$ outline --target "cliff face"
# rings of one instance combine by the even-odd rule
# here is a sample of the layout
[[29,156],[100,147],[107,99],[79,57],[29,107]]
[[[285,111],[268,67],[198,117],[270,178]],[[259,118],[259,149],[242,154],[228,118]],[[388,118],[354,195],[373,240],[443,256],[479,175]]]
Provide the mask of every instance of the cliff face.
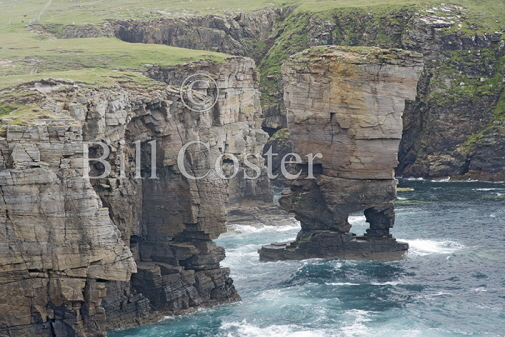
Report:
[[396,171],[397,176],[474,178],[489,180],[503,180],[503,140],[499,135],[503,126],[503,103],[504,49],[503,30],[489,30],[483,34],[484,19],[474,20],[477,14],[458,5],[441,5],[426,9],[407,8],[382,12],[356,8],[337,10],[327,14],[301,13],[293,14],[278,24],[283,33],[264,57],[260,66],[263,78],[261,88],[269,94],[268,103],[269,109],[264,107],[265,113],[273,116],[271,127],[279,127],[278,117],[285,114],[280,103],[283,93],[280,72],[272,64],[308,47],[329,44],[355,46],[379,46],[383,48],[399,48],[416,51],[422,54],[425,66],[418,85],[418,96],[415,101],[407,103],[404,115],[403,133],[399,154],[399,165]]
[[118,20],[99,25],[69,26],[64,26],[58,37],[63,38],[106,37],[117,37],[124,41],[136,43],[144,43],[163,44],[177,47],[222,52],[234,55],[247,56],[259,60],[263,52],[263,48],[258,48],[258,42],[271,40],[275,35],[274,26],[277,21],[277,17],[283,13],[283,9],[267,8],[262,10],[225,15],[211,14],[200,16],[190,15],[179,17],[172,17],[168,16],[148,21],[130,20]]
[[[242,190],[246,185],[252,198],[258,197],[254,186],[224,179],[213,172],[216,161],[224,151],[240,155],[261,149],[267,137],[254,119],[261,114],[253,60],[234,57],[221,65],[204,65],[191,69],[210,74],[224,93],[213,109],[193,112],[182,103],[178,88],[147,88],[137,85],[96,88],[60,80],[49,80],[16,87],[16,95],[28,94],[30,104],[46,111],[46,119],[35,119],[32,126],[6,125],[0,136],[0,187],[0,214],[3,228],[0,250],[2,299],[0,303],[0,334],[10,336],[95,336],[103,334],[103,330],[148,323],[168,313],[180,313],[200,307],[239,300],[227,270],[218,264],[225,257],[224,250],[211,241],[225,231],[227,195],[247,195]],[[112,170],[101,179],[85,178],[87,160],[83,160],[84,142],[89,142],[89,158],[99,158],[106,147],[111,152],[106,160]],[[90,161],[89,177],[101,176],[108,165],[103,161]],[[225,175],[229,164],[222,158]],[[181,152],[183,146],[196,141],[201,142],[189,146]],[[255,162],[264,171],[262,159]],[[190,179],[208,173],[205,179]],[[66,117],[55,120],[52,114]],[[207,72],[207,66],[216,73]]]
[[[399,50],[384,50],[377,48],[330,47],[316,47],[295,55],[283,65],[283,75],[285,83],[285,103],[288,115],[288,126],[294,150],[302,159],[293,171],[304,172],[288,182],[291,192],[282,196],[280,202],[282,207],[296,214],[302,228],[295,242],[265,246],[259,252],[262,260],[338,257],[348,259],[388,259],[399,255],[407,249],[407,245],[396,242],[388,233],[394,222],[394,200],[396,196],[396,183],[394,172],[397,162],[396,158],[402,131],[402,115],[406,100],[415,99],[417,82],[423,66],[421,54]],[[349,213],[363,210],[370,227],[362,238],[350,233]]]
[[503,60],[504,50],[503,32],[499,31],[471,36],[461,34],[456,28],[467,24],[462,20],[469,15],[468,11],[458,6],[448,6],[444,15],[425,13],[413,17],[413,28],[402,35],[402,43],[405,48],[423,53],[426,67],[419,85],[420,97],[406,109],[404,124],[404,135],[400,146],[398,175],[429,177],[455,176],[457,178],[474,178],[486,180],[503,180],[504,176],[500,168],[503,156],[503,140],[493,136],[503,123],[501,113],[504,88],[502,79],[504,74]]
[[108,216],[108,212],[93,189],[89,180],[83,178],[83,161],[82,130],[80,126],[59,126],[42,125],[33,127],[11,126],[0,134],[0,220],[2,232],[0,236],[0,292],[2,296],[0,303],[0,334],[7,336],[32,336],[71,335],[72,330],[93,334],[96,330],[96,325],[104,321],[105,317],[100,301],[105,294],[106,280],[127,281],[137,269],[127,242],[123,241],[117,227]]
[[169,18],[143,22],[127,20],[108,23],[101,26],[65,26],[62,37],[101,36],[102,32],[107,36],[116,36],[126,41],[160,43],[198,49],[216,50],[239,55],[247,55],[256,58],[262,75],[261,84],[264,118],[263,128],[271,134],[286,126],[285,109],[282,102],[283,88],[279,65],[291,55],[312,46],[323,45],[376,46],[384,48],[400,48],[423,53],[425,67],[418,86],[419,95],[415,102],[407,102],[404,116],[403,135],[400,147],[397,175],[402,176],[476,178],[490,180],[505,180],[502,172],[504,143],[502,138],[504,109],[503,104],[504,48],[503,29],[486,30],[484,21],[490,19],[457,5],[440,5],[429,8],[410,6],[387,10],[351,8],[329,10],[323,13],[283,10],[264,10],[250,14],[191,16],[183,19]]
[[[223,74],[216,79],[216,85],[220,90],[220,94],[215,106],[210,112],[213,136],[220,151],[232,154],[236,157],[241,165],[237,175],[228,181],[228,192],[229,202],[234,203],[244,199],[271,202],[273,197],[273,193],[264,163],[264,159],[260,157],[247,156],[251,154],[261,154],[268,137],[267,133],[261,130],[262,114],[259,97],[259,76],[253,60],[238,57],[236,58],[229,58],[225,64],[217,64],[203,61],[196,64],[191,63],[175,67],[151,67],[143,73],[149,77],[173,86],[181,86],[187,77],[198,73]],[[246,156],[249,161],[262,168],[261,175],[256,179],[244,179],[244,171],[247,167],[243,165]],[[223,171],[232,171],[233,164],[223,163]],[[256,175],[248,171],[249,176]],[[228,74],[237,74],[229,77]]]

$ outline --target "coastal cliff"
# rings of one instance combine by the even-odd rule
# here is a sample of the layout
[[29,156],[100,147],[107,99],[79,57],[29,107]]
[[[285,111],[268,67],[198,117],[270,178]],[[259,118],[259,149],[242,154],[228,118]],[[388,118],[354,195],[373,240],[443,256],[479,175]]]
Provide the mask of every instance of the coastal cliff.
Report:
[[[127,327],[153,322],[168,314],[184,313],[194,309],[239,300],[228,270],[219,266],[226,253],[212,241],[225,231],[227,197],[268,199],[272,192],[268,180],[257,179],[268,185],[261,188],[238,180],[229,180],[213,171],[219,158],[224,172],[228,172],[223,152],[242,158],[249,153],[260,153],[268,135],[260,129],[259,82],[252,59],[236,57],[219,64],[192,65],[192,70],[206,73],[214,79],[221,93],[213,109],[195,112],[184,105],[178,87],[159,85],[146,87],[134,82],[96,88],[68,80],[44,79],[1,91],[3,102],[26,100],[34,119],[13,126],[16,121],[5,117],[0,135],[1,166],[0,213],[2,224],[0,260],[2,300],[0,306],[0,336],[100,336],[106,329]],[[106,159],[86,161],[85,157],[100,158],[105,150],[110,152]],[[258,155],[255,162],[264,173],[263,159]],[[201,173],[210,172],[204,179],[191,179]],[[182,147],[191,142],[197,142],[181,154]]]
[[71,25],[58,30],[61,37],[115,36],[125,41],[162,44],[251,56],[257,61],[261,76],[262,103],[264,115],[263,128],[271,135],[287,125],[286,110],[283,104],[283,87],[280,64],[290,56],[307,48],[320,45],[373,46],[384,48],[398,48],[420,52],[423,56],[425,66],[418,85],[419,94],[415,101],[407,103],[404,115],[403,134],[399,152],[399,163],[396,176],[434,178],[451,176],[462,179],[503,180],[504,150],[502,135],[503,124],[504,58],[505,53],[503,33],[505,28],[500,17],[479,10],[475,6],[470,8],[453,3],[428,6],[412,5],[330,8],[326,11],[296,10],[292,8],[273,8],[247,13],[204,15],[186,15],[182,18],[167,17],[151,20],[113,20],[100,26],[90,25],[85,26]]
[[503,126],[504,58],[505,52],[503,19],[498,15],[493,17],[478,10],[454,4],[439,5],[372,8],[351,7],[314,13],[298,11],[279,23],[279,30],[284,31],[259,64],[262,74],[261,89],[265,92],[264,111],[271,128],[285,127],[285,109],[282,104],[283,86],[280,69],[273,65],[306,48],[319,45],[376,46],[383,48],[399,48],[422,53],[425,65],[418,84],[418,95],[415,100],[406,104],[396,175],[402,177],[444,178],[449,176],[459,179],[504,180],[502,168],[504,164],[503,140],[499,135]]
[[[150,10],[132,11],[110,19],[97,16],[102,4],[72,4],[71,14],[53,6],[43,20],[24,21],[27,14],[10,1],[1,16],[0,33],[5,42],[0,51],[0,289],[0,336],[103,336],[106,330],[152,323],[167,314],[182,314],[204,307],[240,300],[227,269],[219,267],[225,252],[212,241],[225,231],[226,209],[238,219],[251,218],[249,200],[254,218],[263,218],[269,207],[256,207],[256,202],[273,200],[263,154],[273,144],[273,175],[283,176],[280,168],[284,154],[294,151],[302,155],[321,152],[312,165],[315,180],[307,179],[309,162],[302,162],[294,171],[303,170],[301,178],[276,181],[291,188],[280,202],[301,221],[302,230],[294,243],[273,245],[262,249],[262,260],[311,257],[390,258],[393,251],[402,254],[407,247],[391,238],[389,232],[394,223],[395,176],[411,177],[505,180],[504,103],[505,47],[502,18],[472,6],[448,5],[334,6],[324,2],[321,12],[305,5],[271,7],[253,11],[219,11],[211,7],[202,12],[163,11],[158,3],[141,4]],[[181,98],[180,85],[197,72],[211,77],[196,86],[218,98],[208,110],[193,110]],[[363,210],[370,227],[364,237],[350,234],[349,212]],[[294,54],[313,46],[376,46],[387,49],[315,48],[290,60],[282,78],[281,64]],[[115,15],[119,10],[108,2],[105,11]],[[98,158],[106,151],[110,152],[106,159],[87,161],[85,157]],[[202,50],[225,52],[236,56],[208,53]],[[270,223],[287,216],[281,211]],[[422,55],[424,66],[417,83]],[[245,165],[247,158],[258,170]],[[215,172],[219,165],[225,178]]]
[[0,336],[65,336],[78,331],[83,335],[95,335],[97,324],[105,319],[105,313],[99,302],[106,292],[106,280],[127,282],[137,269],[127,241],[123,240],[117,226],[110,220],[108,211],[103,205],[88,179],[83,178],[82,163],[83,146],[82,127],[75,125],[55,126],[47,125],[32,126],[10,126],[0,133],[0,219],[2,232],[0,236],[0,292],[2,296],[0,303]]
[[[388,232],[394,224],[394,201],[396,197],[396,182],[393,169],[397,166],[397,153],[402,131],[402,115],[406,100],[413,100],[416,95],[416,87],[423,65],[421,54],[397,49],[387,50],[377,48],[325,46],[312,48],[293,56],[283,65],[284,95],[290,133],[294,152],[300,156],[287,183],[290,189],[290,193],[284,193],[279,202],[284,209],[294,213],[302,228],[295,241],[264,246],[259,251],[260,259],[264,261],[312,258],[329,258],[385,260],[396,258],[406,252],[408,245],[396,241]],[[359,236],[349,232],[351,226],[348,221],[349,213],[363,211],[370,226],[365,235]]]

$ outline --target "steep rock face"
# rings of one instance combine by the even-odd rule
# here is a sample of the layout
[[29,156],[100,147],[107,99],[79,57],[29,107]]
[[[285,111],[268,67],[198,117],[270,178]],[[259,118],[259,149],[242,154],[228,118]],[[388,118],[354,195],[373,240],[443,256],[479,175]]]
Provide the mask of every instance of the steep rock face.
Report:
[[0,303],[0,334],[7,336],[66,336],[78,331],[80,336],[96,336],[96,324],[103,324],[105,316],[100,303],[105,294],[105,280],[126,282],[137,269],[129,247],[121,238],[121,234],[109,217],[88,179],[83,178],[83,159],[82,128],[77,125],[57,126],[42,125],[29,127],[21,126],[10,126],[0,134],[0,240],[0,292],[2,296]]
[[417,51],[424,55],[425,67],[419,83],[419,94],[415,102],[407,104],[404,116],[403,135],[399,153],[399,165],[396,171],[398,176],[433,177],[453,176],[466,179],[505,180],[501,168],[504,164],[503,141],[494,130],[503,122],[504,111],[504,66],[505,44],[502,29],[488,30],[485,34],[478,19],[479,14],[457,5],[442,4],[431,8],[423,8],[408,6],[390,10],[354,8],[335,9],[323,14],[285,9],[259,11],[249,14],[218,16],[214,15],[184,18],[167,18],[143,22],[128,20],[94,26],[69,26],[62,29],[65,37],[115,36],[126,41],[157,43],[200,49],[223,51],[231,54],[252,56],[258,62],[262,75],[263,109],[264,117],[263,128],[271,134],[286,126],[286,114],[282,102],[283,90],[279,64],[293,54],[316,45],[379,46],[383,48],[398,48]]
[[482,32],[483,28],[479,20],[472,20],[478,15],[459,5],[441,5],[426,9],[406,8],[385,12],[356,8],[334,11],[325,15],[309,13],[294,13],[282,22],[278,23],[279,30],[283,32],[262,60],[262,88],[268,96],[271,109],[264,108],[267,122],[271,117],[273,127],[279,127],[278,118],[285,114],[280,103],[283,93],[280,72],[270,65],[276,61],[312,46],[330,44],[354,46],[379,46],[383,48],[399,48],[416,51],[423,54],[425,66],[418,85],[419,94],[414,102],[408,102],[404,114],[403,134],[399,154],[399,165],[396,171],[398,176],[475,178],[480,179],[503,180],[503,142],[494,130],[503,122],[503,101],[504,49],[503,30]]
[[97,25],[85,25],[81,26],[71,25],[64,27],[58,37],[65,38],[108,37],[116,37],[126,42],[161,44],[184,48],[221,52],[236,55],[252,57],[257,60],[261,57],[262,51],[254,46],[259,41],[266,41],[273,37],[273,28],[277,20],[277,16],[283,13],[283,9],[267,8],[252,12],[243,12],[227,15],[211,14],[199,16],[195,15],[187,15],[172,17],[164,15],[160,18],[147,21],[133,20],[118,20]]
[[[143,72],[146,76],[174,86],[182,86],[191,75],[202,73],[207,74],[218,74],[215,80],[215,86],[219,89],[220,93],[215,105],[209,112],[212,119],[212,126],[211,130],[217,146],[220,151],[234,155],[240,164],[238,172],[234,178],[228,180],[228,192],[229,202],[233,203],[243,199],[264,201],[268,202],[272,201],[273,193],[267,174],[264,160],[260,155],[268,136],[261,128],[262,113],[259,97],[259,77],[253,60],[240,57],[227,58],[227,63],[219,64],[204,61],[175,67],[162,67],[154,66]],[[244,164],[245,158],[262,169],[261,174],[255,179],[244,179],[244,172],[247,168]],[[233,163],[223,163],[223,172],[233,172]],[[252,177],[256,175],[247,170],[248,176]]]
[[[303,226],[295,242],[265,246],[259,252],[262,260],[295,259],[314,257],[337,257],[349,259],[380,259],[393,257],[406,250],[407,245],[396,242],[388,233],[394,222],[394,210],[393,201],[396,196],[396,182],[393,169],[397,166],[397,153],[402,131],[402,115],[406,100],[415,99],[417,83],[423,66],[422,55],[412,52],[359,47],[355,48],[330,46],[326,47],[316,47],[295,55],[282,66],[285,85],[285,102],[288,114],[288,124],[294,152],[302,158],[296,169],[303,173],[289,183],[291,192],[280,199],[281,206],[294,213]],[[349,214],[363,209],[370,226],[365,236],[357,237],[349,231],[351,226],[347,220]]]
[[[453,176],[457,178],[472,178],[488,180],[503,180],[505,176],[501,169],[503,157],[503,140],[496,138],[492,144],[486,141],[480,142],[481,136],[488,133],[495,126],[503,123],[501,114],[504,88],[502,78],[504,73],[503,62],[504,49],[503,32],[497,32],[488,34],[465,36],[457,32],[451,33],[444,32],[441,28],[453,29],[463,23],[454,17],[468,15],[466,10],[458,6],[449,6],[445,15],[437,19],[427,13],[413,18],[413,28],[406,31],[402,37],[402,45],[406,48],[424,53],[426,68],[419,84],[420,95],[417,100],[407,107],[404,122],[404,135],[400,146],[398,176],[439,177]],[[480,156],[484,152],[488,152],[486,157]],[[496,165],[488,165],[491,161]]]
[[271,184],[279,186],[285,186],[286,177],[284,177],[281,167],[282,165],[282,161],[285,157],[287,155],[293,152],[293,145],[290,139],[289,135],[289,131],[287,128],[283,128],[274,133],[268,140],[263,149],[263,155],[268,162],[270,156],[270,163],[267,165],[271,167]]
[[[94,89],[68,81],[50,79],[16,88],[16,93],[34,92],[29,101],[49,113],[66,114],[66,119],[34,120],[35,126],[7,126],[1,135],[1,216],[3,232],[1,236],[2,286],[5,299],[0,300],[1,333],[14,336],[98,336],[106,329],[127,327],[152,322],[169,313],[183,313],[196,308],[239,300],[227,268],[218,265],[226,254],[212,240],[225,231],[226,209],[229,194],[244,195],[238,187],[213,171],[219,158],[226,174],[226,163],[221,154],[229,150],[238,155],[250,151],[259,152],[267,137],[254,119],[261,114],[256,90],[257,80],[245,68],[255,66],[251,59],[235,58],[215,68],[217,73],[210,73],[225,94],[214,110],[192,111],[182,103],[179,88],[120,86]],[[89,146],[89,158],[99,158],[106,148],[111,152],[104,161],[83,160]],[[256,162],[261,172],[265,170],[260,156]],[[94,178],[104,173],[109,164],[111,170],[102,178]],[[188,143],[196,141],[185,150],[181,151]],[[90,179],[82,175],[89,170]],[[206,174],[204,179],[191,179]]]

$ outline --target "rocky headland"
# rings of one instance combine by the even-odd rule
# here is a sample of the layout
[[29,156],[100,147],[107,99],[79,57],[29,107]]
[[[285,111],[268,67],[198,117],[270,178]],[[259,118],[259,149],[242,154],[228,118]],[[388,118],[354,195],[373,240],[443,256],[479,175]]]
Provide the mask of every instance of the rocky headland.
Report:
[[[240,300],[227,269],[219,266],[226,253],[212,241],[233,225],[293,225],[292,211],[303,226],[295,242],[271,244],[260,249],[262,261],[319,257],[386,260],[400,256],[409,248],[388,233],[394,222],[395,176],[409,177],[505,180],[505,112],[504,97],[505,54],[502,19],[487,9],[452,4],[341,6],[320,11],[283,4],[257,10],[220,11],[210,7],[203,11],[160,10],[165,4],[142,4],[147,9],[109,18],[120,10],[107,2],[107,20],[98,18],[102,4],[71,4],[72,16],[53,6],[47,14],[29,23],[16,8],[7,22],[0,22],[0,76],[0,336],[105,336],[107,330],[153,323],[165,315],[187,313],[198,308]],[[206,90],[218,98],[211,110],[191,111],[181,97],[180,85],[194,73],[207,74],[216,84]],[[348,214],[362,210],[370,226],[365,235],[351,234]],[[286,179],[281,169],[282,157],[293,151],[305,161],[289,167],[291,174],[303,171],[297,179]],[[288,187],[280,201],[284,211],[272,205],[272,183]],[[265,156],[271,145],[275,155],[270,170],[277,180],[268,180]],[[376,48],[314,47],[328,45],[381,47]],[[110,152],[106,159],[89,161],[84,158],[100,158],[105,150]],[[310,165],[305,155],[321,153]],[[216,161],[227,178],[216,175]],[[247,158],[259,171],[244,164]],[[192,144],[179,156],[182,146]]]

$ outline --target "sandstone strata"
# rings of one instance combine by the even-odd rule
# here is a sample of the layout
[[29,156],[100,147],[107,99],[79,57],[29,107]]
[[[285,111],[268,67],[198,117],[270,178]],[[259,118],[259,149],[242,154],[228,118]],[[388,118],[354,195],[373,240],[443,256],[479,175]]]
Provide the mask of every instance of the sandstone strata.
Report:
[[[387,259],[397,257],[407,250],[407,244],[397,242],[388,232],[394,223],[394,200],[396,196],[396,182],[393,169],[397,166],[397,152],[402,133],[402,115],[406,100],[415,100],[417,83],[422,67],[422,58],[420,54],[395,49],[330,47],[316,47],[295,55],[283,65],[283,76],[285,84],[285,102],[288,113],[288,125],[294,150],[304,161],[295,168],[303,173],[296,179],[290,181],[290,192],[280,198],[281,207],[293,212],[301,223],[302,229],[294,242],[264,246],[259,252],[262,260],[299,259],[314,257],[335,257],[349,259]],[[365,235],[357,236],[349,232],[351,226],[347,220],[350,213],[363,210],[370,227]],[[303,156],[312,153],[321,153],[323,158],[315,158],[312,167],[314,179],[309,178],[308,158]]]
[[104,208],[88,179],[83,178],[83,161],[82,130],[80,126],[11,126],[0,134],[0,295],[0,336],[68,336],[73,331],[79,331],[83,335],[94,335],[96,323],[105,321],[105,313],[99,302],[105,294],[106,280],[126,282],[137,269],[127,242],[122,240],[120,231],[110,218],[108,210]]
[[[147,76],[173,86],[180,86],[188,76],[199,73],[220,74],[215,80],[220,92],[219,98],[214,108],[208,112],[212,119],[212,132],[218,148],[221,152],[233,154],[241,164],[240,172],[233,178],[228,180],[228,196],[230,204],[244,199],[271,202],[273,197],[273,193],[263,160],[260,156],[256,157],[248,156],[248,160],[262,168],[262,174],[256,179],[244,179],[244,172],[246,168],[243,164],[247,155],[252,154],[261,154],[268,137],[267,133],[261,130],[262,111],[260,107],[259,92],[259,77],[253,59],[239,57],[230,57],[225,64],[218,64],[204,61],[173,67],[164,67],[152,66],[143,73]],[[231,171],[233,166],[226,162],[223,166],[223,171]],[[254,173],[249,170],[248,175],[252,177]]]
[[[238,156],[248,152],[259,153],[267,137],[254,119],[261,115],[257,89],[257,76],[251,59],[235,58],[213,68],[217,72],[208,74],[214,78],[224,94],[212,111],[192,112],[182,104],[178,88],[160,86],[147,89],[137,84],[96,89],[68,81],[50,79],[17,87],[15,97],[4,91],[6,99],[24,97],[50,115],[24,126],[7,125],[0,135],[0,291],[0,336],[100,336],[106,329],[127,327],[152,322],[166,314],[187,312],[196,308],[239,300],[227,268],[218,265],[226,253],[212,241],[225,231],[227,195],[246,195],[240,191],[240,183],[232,184],[211,172],[217,157],[225,150]],[[83,142],[102,142],[112,151],[107,160],[113,170],[103,179],[84,179]],[[180,171],[177,160],[181,147],[191,141],[209,142],[209,148],[193,144],[183,156],[184,167],[195,176],[211,170],[207,178],[199,180],[187,179]],[[103,163],[91,161],[89,176],[99,176],[104,170]],[[102,154],[101,145],[90,144],[89,156],[94,159]],[[140,178],[136,177],[136,141],[140,141]],[[247,184],[251,198],[255,199],[253,186]],[[156,179],[151,179],[153,164],[156,168]],[[66,115],[56,121],[50,114]],[[121,158],[125,158],[123,176],[121,172]],[[150,143],[156,140],[156,156]],[[264,170],[260,156],[256,163]]]
[[71,25],[53,31],[61,31],[61,37],[79,37],[114,36],[125,41],[156,43],[191,48],[220,51],[237,55],[252,56],[260,66],[262,77],[264,128],[271,134],[286,126],[285,110],[282,104],[283,89],[278,64],[290,55],[317,45],[379,46],[383,48],[400,48],[423,53],[425,66],[418,87],[419,94],[415,101],[407,104],[404,115],[403,136],[400,146],[397,176],[435,178],[451,176],[462,179],[505,180],[502,168],[504,164],[503,114],[504,85],[503,78],[505,44],[503,23],[496,22],[497,28],[486,27],[491,17],[483,16],[481,22],[474,22],[475,13],[472,9],[453,4],[441,4],[423,9],[415,6],[402,6],[383,11],[376,8],[353,7],[331,10],[325,15],[291,8],[267,9],[250,13],[171,17],[164,13],[157,13],[164,18],[141,22],[134,20],[119,20],[97,25],[78,26]]

